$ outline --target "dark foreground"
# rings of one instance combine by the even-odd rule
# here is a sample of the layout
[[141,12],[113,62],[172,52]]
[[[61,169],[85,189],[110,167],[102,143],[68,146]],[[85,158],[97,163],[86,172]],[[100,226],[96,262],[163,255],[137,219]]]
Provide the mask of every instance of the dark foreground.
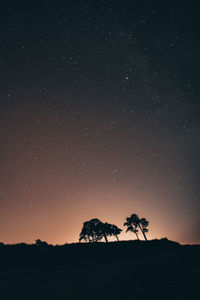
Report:
[[21,245],[7,246],[0,246],[0,299],[4,300],[9,299],[15,300],[16,299],[84,299],[111,299],[165,299],[169,300],[178,299],[183,300],[200,299],[199,285],[200,273],[200,246],[183,246],[165,239],[158,241],[141,242],[135,241],[131,242],[84,244],[74,244],[54,247],[50,246]]

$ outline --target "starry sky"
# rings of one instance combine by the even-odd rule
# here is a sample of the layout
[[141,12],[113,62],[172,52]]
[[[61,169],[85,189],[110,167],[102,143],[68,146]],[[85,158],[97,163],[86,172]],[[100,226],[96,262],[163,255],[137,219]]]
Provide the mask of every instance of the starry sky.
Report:
[[[77,242],[83,222],[92,218],[113,223],[122,228],[126,217],[134,213],[147,218],[150,223],[148,237],[151,239],[165,237],[183,243],[200,243],[199,197],[200,189],[199,181],[200,173],[200,112],[199,87],[200,69],[199,10],[194,1],[185,0],[163,1],[102,0],[66,1],[45,0],[37,1],[2,1],[0,5],[0,204],[0,240],[5,243],[13,243],[22,242],[33,243],[36,238],[55,244]],[[134,235],[123,232],[120,239],[132,239]]]

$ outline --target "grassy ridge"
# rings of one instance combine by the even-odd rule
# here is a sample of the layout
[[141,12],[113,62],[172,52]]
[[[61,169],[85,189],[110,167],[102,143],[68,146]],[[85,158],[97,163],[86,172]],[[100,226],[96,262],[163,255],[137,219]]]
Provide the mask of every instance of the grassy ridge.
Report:
[[198,299],[198,287],[200,275],[200,245],[181,245],[177,243],[164,239],[145,242],[139,241],[130,241],[106,243],[82,244],[72,244],[61,246],[55,246],[15,245],[0,246],[0,283],[1,299],[5,300],[22,299],[63,299],[72,300],[81,299],[94,300],[107,299],[112,300],[123,299],[162,299],[171,300]]
[[159,240],[145,241],[127,241],[104,243],[83,243],[67,244],[62,246],[42,245],[40,246],[24,244],[8,245],[2,245],[0,248],[0,266],[5,266],[36,265],[54,265],[58,264],[60,265],[78,261],[101,259],[125,259],[125,258],[136,261],[139,260],[147,260],[154,257],[158,259],[174,259],[179,261],[183,258],[197,259],[200,251],[200,245],[181,245],[178,243],[164,239]]

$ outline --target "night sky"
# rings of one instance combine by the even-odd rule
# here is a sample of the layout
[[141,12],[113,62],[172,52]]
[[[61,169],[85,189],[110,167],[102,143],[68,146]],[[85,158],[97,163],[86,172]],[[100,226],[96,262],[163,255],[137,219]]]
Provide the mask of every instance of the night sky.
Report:
[[[95,218],[115,224],[123,229],[124,219],[134,213],[150,221],[148,239],[165,237],[183,243],[200,243],[200,195],[200,109],[199,90],[200,68],[199,10],[194,1],[135,1],[131,0],[37,1],[1,1],[0,5],[0,206],[0,241],[7,243],[25,242],[33,243],[36,238],[55,244],[77,242],[83,222]],[[133,234],[124,232],[118,238],[123,239],[135,238]]]

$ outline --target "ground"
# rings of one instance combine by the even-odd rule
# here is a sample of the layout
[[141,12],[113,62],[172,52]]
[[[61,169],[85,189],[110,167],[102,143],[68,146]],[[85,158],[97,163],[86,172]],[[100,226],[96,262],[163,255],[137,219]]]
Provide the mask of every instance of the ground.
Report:
[[[60,299],[84,299],[116,299],[166,299],[171,300],[198,299],[198,283],[200,276],[200,261],[199,256],[200,250],[200,246],[182,246],[168,242],[157,241],[146,243],[127,242],[104,244],[106,243],[98,243],[95,245],[68,245],[61,247],[38,249],[33,245],[31,249],[12,248],[2,251],[17,253],[18,262],[13,254],[14,260],[2,260],[0,275],[0,282],[2,299]],[[26,252],[29,254],[20,257],[19,252]]]

